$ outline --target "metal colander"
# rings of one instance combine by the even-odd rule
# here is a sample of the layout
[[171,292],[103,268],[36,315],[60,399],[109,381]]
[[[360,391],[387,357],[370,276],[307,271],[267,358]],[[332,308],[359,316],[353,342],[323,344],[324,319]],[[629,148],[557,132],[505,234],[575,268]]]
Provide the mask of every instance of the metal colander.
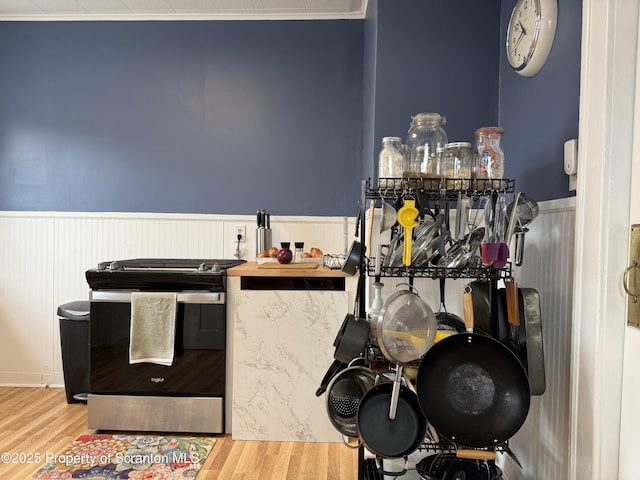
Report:
[[335,376],[327,388],[327,396],[326,407],[329,418],[333,426],[343,435],[349,437],[358,437],[357,424],[356,419],[359,405],[362,398],[367,391],[375,385],[376,373],[369,368],[362,366],[351,366],[342,371]]
[[364,393],[360,383],[348,378],[344,378],[339,380],[333,387],[329,394],[329,404],[332,411],[336,415],[341,418],[350,418],[356,415],[359,403]]

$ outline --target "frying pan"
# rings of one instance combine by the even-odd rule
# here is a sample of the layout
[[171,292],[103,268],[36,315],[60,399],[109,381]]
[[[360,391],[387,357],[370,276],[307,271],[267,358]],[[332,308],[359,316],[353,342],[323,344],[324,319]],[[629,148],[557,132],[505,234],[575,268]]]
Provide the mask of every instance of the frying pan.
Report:
[[509,302],[507,289],[498,289],[498,318],[502,325],[500,329],[501,335],[499,339],[516,354],[528,374],[531,395],[543,395],[546,389],[546,381],[541,317],[540,298],[537,289],[518,287],[518,311],[521,325],[514,331],[515,335],[509,335],[507,326],[511,324],[505,320],[510,318],[508,310]]
[[498,341],[488,336],[473,333],[473,310],[471,292],[464,293],[464,314],[467,333],[446,337],[432,347],[422,359],[418,371],[416,388],[420,405],[425,416],[439,433],[458,445],[475,448],[493,447],[506,441],[518,431],[526,419],[530,404],[530,388],[526,373],[520,362],[508,348]]
[[354,309],[354,313],[347,314],[343,322],[333,343],[335,348],[334,355],[334,359],[345,363],[349,363],[355,358],[360,356],[364,349],[368,341],[370,333],[370,323],[365,319],[360,318],[355,314],[358,312],[360,299],[360,288],[362,284],[362,275],[358,280]]
[[347,314],[337,335],[334,341],[335,350],[334,353],[334,359],[345,363],[349,363],[356,357],[360,356],[366,345],[370,334],[370,323],[365,319],[358,318],[353,314]]
[[426,434],[427,422],[420,408],[416,394],[403,384],[399,391],[396,415],[393,420],[389,418],[389,403],[395,383],[386,382],[375,386],[365,393],[360,402],[357,414],[357,424],[360,441],[371,452],[383,458],[398,458],[406,456],[415,451],[424,439]]
[[527,364],[530,387],[532,395],[542,395],[546,389],[546,384],[543,341],[541,319],[540,297],[538,291],[532,288],[519,288],[522,297],[521,306],[522,306],[526,340],[526,348]]
[[[364,256],[365,248],[361,243],[354,239],[350,248],[341,271],[350,275],[354,275],[358,269],[362,266],[362,261]],[[360,206],[356,220],[355,237],[358,238],[359,227],[362,216],[363,215],[362,206]]]
[[438,325],[438,330],[441,330],[453,332],[461,332],[465,330],[465,325],[463,320],[457,315],[448,312],[445,305],[445,279],[443,276],[440,280],[440,306],[439,310],[436,314],[436,318]]
[[358,241],[354,240],[347,255],[346,259],[341,271],[350,275],[354,275],[360,266],[364,255],[364,248],[362,244]]

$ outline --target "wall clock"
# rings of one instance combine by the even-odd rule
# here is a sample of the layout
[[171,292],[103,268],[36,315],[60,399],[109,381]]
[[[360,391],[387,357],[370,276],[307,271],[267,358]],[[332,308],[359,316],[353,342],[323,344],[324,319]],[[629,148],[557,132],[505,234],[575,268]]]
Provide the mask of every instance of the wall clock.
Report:
[[508,26],[506,41],[506,53],[509,63],[518,74],[527,77],[531,77],[538,73],[545,63],[551,50],[557,23],[557,0],[519,0],[513,9]]

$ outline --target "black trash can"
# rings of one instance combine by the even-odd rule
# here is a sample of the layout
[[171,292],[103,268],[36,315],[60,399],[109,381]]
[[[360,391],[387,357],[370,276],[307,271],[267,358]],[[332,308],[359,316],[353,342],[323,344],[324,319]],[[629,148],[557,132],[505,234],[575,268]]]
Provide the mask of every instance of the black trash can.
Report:
[[64,379],[67,403],[75,403],[86,402],[89,389],[89,335],[90,301],[75,301],[58,306],[57,314],[60,318],[60,337]]

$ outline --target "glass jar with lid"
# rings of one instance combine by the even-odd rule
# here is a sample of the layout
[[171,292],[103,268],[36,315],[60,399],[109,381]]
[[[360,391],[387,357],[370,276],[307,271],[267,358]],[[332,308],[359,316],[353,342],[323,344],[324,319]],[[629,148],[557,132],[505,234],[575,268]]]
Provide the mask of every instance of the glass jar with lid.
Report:
[[393,188],[400,186],[403,170],[404,154],[401,137],[384,137],[382,140],[382,147],[378,157],[378,175],[380,188]]
[[504,131],[502,127],[491,126],[493,127],[484,127],[480,128],[475,131],[475,147],[474,151],[475,159],[475,175],[477,179],[490,179],[492,180],[504,178],[505,166],[504,154],[502,148],[501,142]]
[[448,142],[447,135],[443,127],[446,123],[446,118],[438,113],[430,112],[417,114],[412,118],[412,122],[408,132],[406,143],[409,151],[409,159],[405,162],[404,177],[429,177],[430,173],[429,168],[430,161],[432,165],[435,160],[438,147],[443,147]]
[[431,160],[428,165],[428,177],[437,179],[445,177],[445,159],[444,155],[445,145],[437,147],[435,156]]
[[444,160],[444,176],[447,180],[445,184],[447,189],[467,190],[471,188],[471,184],[473,164],[473,158],[471,150],[471,143],[467,142],[452,142],[445,145],[443,156]]

